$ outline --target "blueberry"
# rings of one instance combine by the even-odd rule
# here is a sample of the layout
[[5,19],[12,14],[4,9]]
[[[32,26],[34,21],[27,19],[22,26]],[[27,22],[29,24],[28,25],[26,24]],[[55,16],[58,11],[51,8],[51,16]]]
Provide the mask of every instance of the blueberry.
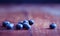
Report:
[[34,24],[34,20],[29,20],[29,24],[32,25]]
[[4,21],[2,24],[5,28],[7,24],[11,24],[10,23],[9,21]]
[[10,23],[11,24],[7,24],[6,27],[8,29],[14,29],[14,24]]
[[29,23],[28,20],[24,20],[23,23]]
[[54,29],[58,26],[57,25],[53,23],[50,25],[50,29]]
[[19,29],[23,29],[23,25],[21,24],[17,24],[16,27],[16,29],[21,30]]
[[23,26],[23,28],[27,30],[31,29],[31,27],[28,23],[24,23]]

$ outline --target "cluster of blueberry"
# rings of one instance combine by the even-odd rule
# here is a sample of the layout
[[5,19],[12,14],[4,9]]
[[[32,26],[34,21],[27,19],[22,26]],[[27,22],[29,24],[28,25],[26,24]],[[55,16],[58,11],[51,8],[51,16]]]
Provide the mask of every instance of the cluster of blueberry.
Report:
[[[22,21],[18,22],[18,23],[15,27],[15,28],[14,27],[14,24],[8,21],[4,21],[2,25],[4,25],[2,26],[8,28],[6,29],[15,29],[16,28],[17,30],[27,29],[27,30],[31,29],[31,25],[35,24],[34,23],[34,20],[26,20]],[[49,25],[50,29],[55,29],[57,25],[54,23],[53,23]]]
[[34,20],[26,20],[22,21],[18,22],[18,23],[14,28],[14,24],[8,21],[4,21],[2,25],[4,26],[2,27],[6,27],[5,28],[10,30],[11,29],[15,29],[20,30],[24,29],[28,30],[31,29],[31,25],[35,24],[34,23]]

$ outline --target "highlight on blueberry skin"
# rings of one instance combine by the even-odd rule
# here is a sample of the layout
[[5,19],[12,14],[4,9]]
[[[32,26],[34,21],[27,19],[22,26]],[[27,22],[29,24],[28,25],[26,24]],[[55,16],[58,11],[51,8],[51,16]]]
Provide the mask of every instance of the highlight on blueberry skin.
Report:
[[16,27],[17,30],[22,30],[23,29],[23,25],[21,24],[17,24]]
[[23,23],[29,23],[29,21],[28,20],[24,20]]
[[49,29],[54,29],[58,26],[54,23],[53,23],[52,24],[51,23],[49,27],[51,28]]
[[34,20],[29,20],[29,24],[32,25],[34,24]]
[[6,28],[9,30],[12,29],[10,30],[14,29],[14,24],[12,23],[8,24],[7,23]]
[[11,24],[10,23],[9,21],[4,21],[2,24],[3,27],[6,27],[7,24]]

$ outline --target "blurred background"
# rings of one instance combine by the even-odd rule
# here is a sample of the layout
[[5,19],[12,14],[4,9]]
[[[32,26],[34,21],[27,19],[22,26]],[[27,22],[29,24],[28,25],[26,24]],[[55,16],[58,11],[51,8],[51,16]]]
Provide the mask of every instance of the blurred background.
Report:
[[[0,36],[60,36],[60,0],[0,0],[0,31]],[[19,21],[22,21],[26,19],[33,19],[35,21],[33,25],[32,26],[31,30],[6,30],[3,28],[1,26],[2,26],[2,22],[5,20],[7,20],[11,22],[12,24],[13,22],[15,26]],[[56,23],[58,28],[57,29],[53,29],[53,30],[48,29],[50,24],[54,22],[55,23]],[[1,30],[3,29],[5,30]]]

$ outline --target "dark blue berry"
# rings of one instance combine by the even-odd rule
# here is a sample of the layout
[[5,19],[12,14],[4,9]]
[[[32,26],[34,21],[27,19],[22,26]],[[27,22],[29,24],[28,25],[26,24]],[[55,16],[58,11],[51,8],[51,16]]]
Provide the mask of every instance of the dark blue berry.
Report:
[[50,29],[54,29],[58,26],[57,25],[53,23],[51,24],[50,25]]
[[32,25],[34,24],[34,20],[29,20],[29,24]]
[[21,24],[17,24],[16,27],[17,30],[23,29],[23,25]]

